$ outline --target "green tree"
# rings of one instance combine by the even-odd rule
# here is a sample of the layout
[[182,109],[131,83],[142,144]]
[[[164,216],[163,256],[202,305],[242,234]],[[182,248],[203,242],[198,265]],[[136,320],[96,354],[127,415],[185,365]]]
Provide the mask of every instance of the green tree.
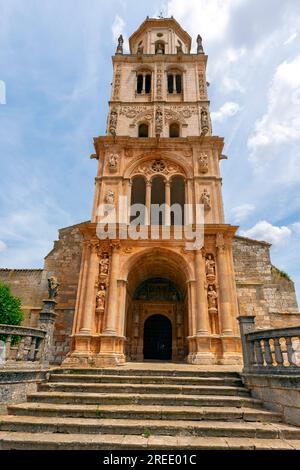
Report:
[[[19,298],[12,295],[10,288],[6,285],[0,283],[0,324],[15,325],[20,325],[23,319],[23,313],[21,309],[21,301]],[[0,335],[0,340],[5,340],[5,335]]]

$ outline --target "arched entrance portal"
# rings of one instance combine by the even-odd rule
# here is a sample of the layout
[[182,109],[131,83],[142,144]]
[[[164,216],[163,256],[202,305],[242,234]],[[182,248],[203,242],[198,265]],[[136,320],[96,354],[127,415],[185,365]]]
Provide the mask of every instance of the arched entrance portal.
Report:
[[156,314],[148,317],[144,324],[144,360],[150,360],[152,359],[157,360],[170,360],[172,357],[172,325],[170,320],[164,315]]
[[188,280],[191,276],[188,265],[182,256],[172,251],[155,247],[131,258],[127,276],[126,320],[125,329],[126,345],[125,349],[127,361],[160,360],[170,360],[178,362],[182,362],[186,360],[188,353],[188,338],[190,334],[189,330],[191,326],[189,319],[189,285]]

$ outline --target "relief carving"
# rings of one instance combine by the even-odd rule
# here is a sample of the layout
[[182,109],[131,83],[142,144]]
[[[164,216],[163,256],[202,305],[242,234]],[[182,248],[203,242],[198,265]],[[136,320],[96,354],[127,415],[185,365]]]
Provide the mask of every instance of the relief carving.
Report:
[[118,117],[118,113],[116,108],[113,108],[111,111],[109,125],[109,131],[114,137],[116,134],[117,123]]
[[209,192],[208,193],[207,189],[204,189],[201,195],[200,199],[200,203],[204,205],[204,210],[210,210],[211,208],[211,200]]
[[205,264],[206,271],[206,275],[208,283],[209,284],[213,283],[215,281],[216,273],[216,267],[214,258],[212,254],[208,254],[206,257]]
[[208,155],[206,153],[202,152],[199,157],[199,171],[202,173],[207,173],[208,171]]
[[206,108],[202,107],[201,112],[201,133],[202,135],[206,135],[208,133],[209,129],[209,123],[208,112]]
[[161,107],[159,107],[161,106],[157,107],[155,117],[155,132],[156,136],[160,136],[163,130],[163,115]]
[[147,111],[148,107],[146,106],[141,105],[137,106],[132,106],[126,105],[128,106],[121,106],[120,111],[120,115],[123,115],[127,117],[128,118],[134,118],[139,114],[143,112]]
[[160,159],[156,159],[149,162],[146,162],[138,167],[137,172],[141,174],[147,175],[151,175],[155,173],[159,173],[165,175],[170,175],[174,173],[179,173],[183,174],[183,172],[181,168],[177,165],[173,163]]
[[114,100],[118,100],[119,99],[119,95],[121,83],[121,66],[119,63],[116,67],[114,84],[113,97]]
[[162,88],[163,76],[163,72],[161,66],[159,66],[159,67],[157,70],[156,84],[157,100],[162,99]]
[[118,154],[110,154],[108,157],[107,162],[108,160],[108,167],[110,172],[114,172],[117,171],[118,168],[119,156]]
[[105,194],[105,196],[104,200],[106,204],[108,204],[113,205],[115,201],[115,196],[114,192],[110,189],[108,189]]

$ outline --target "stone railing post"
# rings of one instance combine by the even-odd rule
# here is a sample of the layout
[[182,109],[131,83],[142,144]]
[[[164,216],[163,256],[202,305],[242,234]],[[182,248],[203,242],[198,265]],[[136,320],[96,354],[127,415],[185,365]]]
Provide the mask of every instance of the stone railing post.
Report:
[[43,329],[47,333],[44,339],[44,343],[42,347],[42,351],[40,361],[43,367],[48,367],[50,362],[52,351],[53,342],[54,326],[57,315],[55,312],[55,308],[56,302],[54,299],[43,300],[44,307],[40,313],[39,322],[39,328]]
[[251,315],[247,316],[239,316],[238,318],[241,337],[242,348],[243,354],[244,367],[244,371],[249,371],[252,365],[253,361],[253,353],[252,348],[247,339],[246,334],[254,331],[255,323],[255,316]]

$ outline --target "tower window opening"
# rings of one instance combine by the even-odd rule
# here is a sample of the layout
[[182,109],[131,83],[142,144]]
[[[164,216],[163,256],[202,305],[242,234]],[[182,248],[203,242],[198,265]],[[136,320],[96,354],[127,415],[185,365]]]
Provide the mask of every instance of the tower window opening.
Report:
[[150,93],[151,89],[151,74],[147,74],[145,80],[145,93],[148,94]]
[[137,75],[137,85],[136,90],[137,94],[149,94],[151,91],[151,75],[150,73],[144,74],[146,73],[141,73]]
[[149,135],[149,126],[146,124],[140,124],[138,130],[138,136],[142,138],[147,138]]
[[141,74],[140,73],[137,77],[137,93],[140,94],[142,93],[143,89],[143,75]]
[[180,94],[182,93],[182,75],[177,73],[169,73],[167,77],[167,81],[168,93],[171,94],[175,93]]
[[180,131],[179,124],[175,123],[171,123],[169,129],[169,137],[172,138],[176,138],[180,136]]

